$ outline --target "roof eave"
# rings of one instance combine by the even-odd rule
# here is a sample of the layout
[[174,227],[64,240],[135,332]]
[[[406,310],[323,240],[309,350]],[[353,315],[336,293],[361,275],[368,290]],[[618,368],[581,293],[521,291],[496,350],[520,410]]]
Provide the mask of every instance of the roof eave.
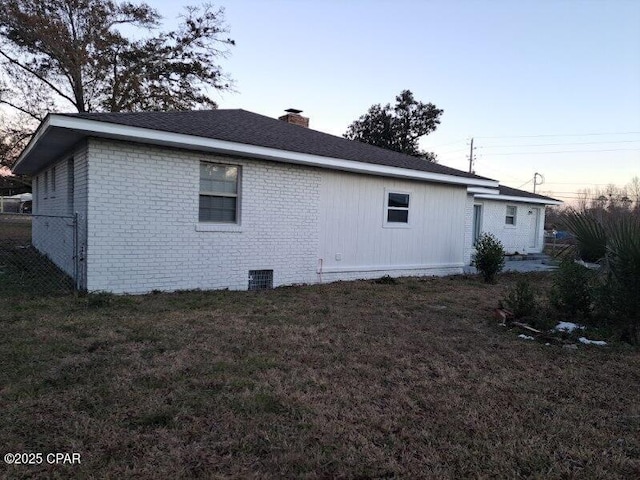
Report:
[[40,140],[50,129],[50,122],[53,114],[47,114],[38,127],[32,136],[27,145],[20,154],[17,160],[14,164],[11,169],[12,173],[17,174],[21,174],[20,169],[22,164],[29,155],[29,154]]
[[469,186],[498,187],[498,181],[488,179],[472,178],[369,163],[290,151],[267,147],[157,130],[131,126],[50,113],[40,126],[14,166],[14,171],[31,154],[35,146],[47,132],[54,128],[68,129],[85,135],[173,147],[182,149],[204,151],[279,161],[289,163],[361,173]]
[[515,202],[536,204],[553,205],[560,205],[564,203],[558,200],[519,196],[498,195],[486,194],[477,194],[473,197],[477,198],[498,201],[508,201]]

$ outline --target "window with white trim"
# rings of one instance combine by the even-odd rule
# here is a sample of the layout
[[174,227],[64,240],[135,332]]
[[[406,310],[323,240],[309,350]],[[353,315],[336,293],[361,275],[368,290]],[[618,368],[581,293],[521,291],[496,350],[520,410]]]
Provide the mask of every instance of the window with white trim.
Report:
[[408,225],[409,221],[409,215],[410,193],[406,192],[386,191],[385,208],[385,224],[389,226],[397,226]]
[[239,223],[239,189],[240,167],[206,162],[200,162],[199,216],[199,222],[205,222],[235,224]]
[[516,225],[517,211],[517,207],[515,206],[511,206],[507,205],[506,208],[505,224],[514,226]]

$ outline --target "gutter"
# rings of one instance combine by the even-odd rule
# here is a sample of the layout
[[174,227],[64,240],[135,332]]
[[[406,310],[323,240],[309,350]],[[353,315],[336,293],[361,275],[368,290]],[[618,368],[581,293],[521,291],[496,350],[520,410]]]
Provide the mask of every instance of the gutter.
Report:
[[546,205],[560,205],[564,202],[556,200],[527,197],[511,196],[502,195],[480,194],[475,194],[474,198],[491,200],[500,201],[509,201],[527,203],[541,204]]

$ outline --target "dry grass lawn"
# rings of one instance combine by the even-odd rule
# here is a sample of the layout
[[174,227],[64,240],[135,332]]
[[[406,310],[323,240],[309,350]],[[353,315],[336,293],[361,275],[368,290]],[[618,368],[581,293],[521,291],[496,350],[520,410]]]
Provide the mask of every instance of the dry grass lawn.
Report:
[[[0,298],[0,442],[5,452],[80,452],[81,466],[0,465],[1,478],[106,478],[110,479],[265,478],[640,478],[640,352],[628,346],[584,347],[574,351],[519,339],[516,332],[497,326],[490,313],[517,275],[503,275],[498,285],[485,285],[475,278],[402,279],[396,285],[362,281],[254,292],[190,292],[129,297]],[[540,289],[549,286],[548,275],[528,275]]]

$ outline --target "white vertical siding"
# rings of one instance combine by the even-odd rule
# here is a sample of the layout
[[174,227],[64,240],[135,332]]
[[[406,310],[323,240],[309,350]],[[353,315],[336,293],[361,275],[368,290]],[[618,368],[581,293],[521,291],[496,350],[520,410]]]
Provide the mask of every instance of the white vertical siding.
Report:
[[[320,210],[320,238],[318,255],[322,262],[323,279],[338,279],[376,277],[386,274],[399,275],[459,273],[464,262],[465,208],[466,188],[442,184],[409,181],[339,172],[323,171]],[[411,194],[408,227],[385,228],[385,196],[388,191],[407,192]]]

